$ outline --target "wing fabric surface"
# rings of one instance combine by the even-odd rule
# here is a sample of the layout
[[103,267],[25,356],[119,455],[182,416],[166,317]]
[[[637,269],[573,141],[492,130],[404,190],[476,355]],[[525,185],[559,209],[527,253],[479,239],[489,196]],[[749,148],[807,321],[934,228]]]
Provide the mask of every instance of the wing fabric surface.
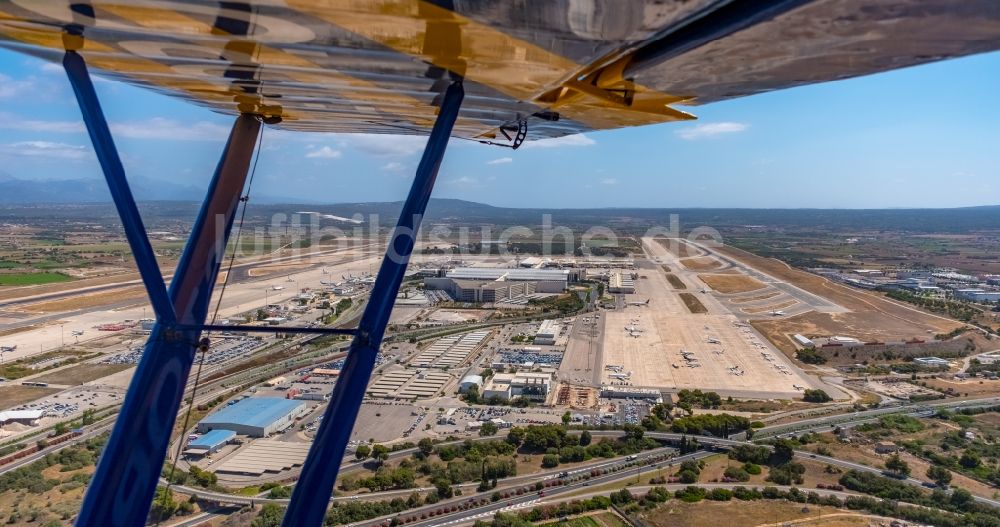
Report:
[[474,0],[303,0],[228,2],[153,0],[77,3],[64,1],[0,0],[0,45],[56,61],[64,49],[63,32],[83,33],[83,52],[92,67],[113,78],[185,99],[229,115],[244,112],[282,118],[279,127],[299,131],[426,134],[435,120],[437,101],[453,75],[465,77],[467,95],[453,135],[473,139],[500,139],[526,122],[529,140],[695,118],[676,105],[696,105],[800,85],[846,78],[942,59],[1000,49],[1000,3],[993,0],[630,0],[536,0],[529,2]]

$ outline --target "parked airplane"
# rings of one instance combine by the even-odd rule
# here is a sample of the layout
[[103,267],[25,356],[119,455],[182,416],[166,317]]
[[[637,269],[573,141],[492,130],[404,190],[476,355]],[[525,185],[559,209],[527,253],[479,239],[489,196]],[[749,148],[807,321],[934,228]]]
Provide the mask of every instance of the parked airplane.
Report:
[[784,311],[778,310],[777,311],[773,310],[770,313],[771,316],[784,316],[786,313]]
[[642,301],[626,302],[627,305],[632,306],[648,306],[650,301],[650,299],[645,300],[647,301]]

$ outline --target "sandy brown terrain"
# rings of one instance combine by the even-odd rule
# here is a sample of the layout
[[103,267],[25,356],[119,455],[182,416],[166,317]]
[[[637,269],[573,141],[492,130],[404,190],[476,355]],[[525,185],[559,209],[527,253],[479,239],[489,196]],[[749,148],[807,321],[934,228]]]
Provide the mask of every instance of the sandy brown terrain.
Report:
[[749,292],[765,288],[765,284],[749,276],[741,274],[699,274],[697,277],[714,290],[724,294],[742,293]]
[[828,299],[854,312],[863,314],[871,319],[871,326],[876,327],[892,319],[904,324],[919,333],[925,333],[928,328],[937,333],[946,333],[963,325],[959,322],[925,312],[890,300],[881,295],[837,284],[823,277],[795,269],[776,259],[764,258],[727,245],[714,249],[741,261],[774,277],[788,282],[807,291]]
[[687,258],[679,260],[681,264],[688,269],[696,271],[704,271],[717,269],[722,267],[722,263],[711,257],[695,257],[693,258]]
[[742,311],[749,314],[769,313],[771,311],[778,310],[798,304],[797,300],[788,300],[780,303],[761,307],[752,307],[743,308]]
[[731,303],[738,304],[742,303],[751,302],[772,298],[781,294],[781,292],[775,291],[768,293],[754,296],[737,298],[733,298],[729,300]]

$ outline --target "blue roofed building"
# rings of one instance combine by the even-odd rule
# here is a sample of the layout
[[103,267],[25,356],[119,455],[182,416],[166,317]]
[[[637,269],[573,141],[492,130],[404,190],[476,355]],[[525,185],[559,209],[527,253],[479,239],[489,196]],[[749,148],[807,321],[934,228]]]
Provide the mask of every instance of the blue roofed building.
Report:
[[231,430],[219,429],[214,429],[203,435],[197,439],[189,442],[185,454],[199,455],[202,456],[217,452],[221,447],[227,444],[236,436],[236,432]]
[[197,426],[198,432],[203,433],[219,429],[232,431],[238,434],[253,437],[264,437],[285,429],[292,425],[296,418],[304,414],[308,408],[304,401],[267,397],[250,397],[242,400],[208,416],[200,421]]

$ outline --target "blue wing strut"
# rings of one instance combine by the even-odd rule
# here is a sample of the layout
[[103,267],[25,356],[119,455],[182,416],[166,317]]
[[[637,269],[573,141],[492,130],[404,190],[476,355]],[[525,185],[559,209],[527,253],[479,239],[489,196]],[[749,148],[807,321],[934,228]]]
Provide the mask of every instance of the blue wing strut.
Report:
[[248,172],[261,123],[256,116],[241,115],[236,120],[168,292],[147,237],[83,58],[72,50],[64,56],[64,66],[74,90],[86,125],[118,210],[157,318],[96,471],[88,487],[76,525],[82,527],[140,526],[146,521],[201,332],[207,316],[211,296]]
[[283,527],[320,527],[323,523],[325,514],[343,456],[362,402],[394,303],[415,243],[415,237],[428,202],[441,162],[464,96],[464,90],[459,80],[449,86],[444,95],[439,113],[420,162],[410,191],[392,235],[370,296],[338,381],[335,386],[317,434],[304,465],[283,521]]

